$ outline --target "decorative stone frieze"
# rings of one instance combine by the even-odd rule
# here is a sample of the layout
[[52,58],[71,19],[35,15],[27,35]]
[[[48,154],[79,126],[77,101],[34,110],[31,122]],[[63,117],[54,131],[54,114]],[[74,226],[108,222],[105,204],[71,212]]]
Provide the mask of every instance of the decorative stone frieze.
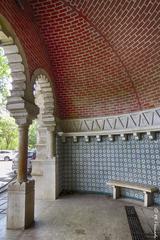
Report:
[[121,115],[105,117],[101,117],[81,119],[75,119],[59,120],[59,128],[62,131],[57,133],[61,136],[62,135],[66,137],[77,136],[95,136],[108,135],[109,140],[113,142],[113,135],[120,135],[123,141],[127,139],[127,134],[132,134],[136,140],[140,140],[140,133],[147,133],[149,139],[153,139],[154,135],[153,133],[160,130],[160,108],[152,109],[139,112],[135,112]]

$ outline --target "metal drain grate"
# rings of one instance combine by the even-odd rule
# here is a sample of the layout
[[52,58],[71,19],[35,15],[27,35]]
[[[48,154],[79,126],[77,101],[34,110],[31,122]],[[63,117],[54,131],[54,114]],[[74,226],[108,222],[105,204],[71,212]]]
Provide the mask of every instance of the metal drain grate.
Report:
[[134,207],[132,206],[125,206],[125,208],[127,216],[130,229],[132,237],[133,240],[146,240],[145,235],[140,222],[138,216]]

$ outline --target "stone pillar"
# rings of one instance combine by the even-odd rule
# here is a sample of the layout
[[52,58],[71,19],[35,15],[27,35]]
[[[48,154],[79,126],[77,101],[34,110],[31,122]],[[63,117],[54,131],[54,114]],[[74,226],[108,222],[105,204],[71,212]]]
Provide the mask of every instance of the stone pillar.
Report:
[[58,162],[56,156],[56,137],[55,128],[50,127],[46,128],[48,129],[48,161],[52,162],[51,163],[50,168],[51,166],[52,164],[52,173],[51,171],[48,167],[47,172],[50,170],[50,176],[53,186],[53,188],[51,190],[53,194],[54,198],[54,200],[58,197],[59,193],[59,190],[58,185],[59,187],[58,178]]
[[19,154],[18,165],[18,169],[17,180],[20,184],[27,181],[27,161],[28,145],[28,131],[29,125],[20,125],[19,128]]
[[[56,136],[54,127],[48,127],[44,128],[44,127],[39,129],[39,141],[37,145],[37,158],[32,163],[32,176],[34,177],[35,181],[35,193],[36,199],[50,200],[54,200],[58,197],[59,193],[58,186],[58,165],[56,157]],[[40,134],[43,132],[43,135]],[[45,142],[44,140],[45,137]]]
[[28,130],[29,124],[24,124],[26,125],[19,125],[19,150],[18,171],[17,179],[15,182],[11,182],[8,188],[8,199],[7,220],[7,228],[10,229],[22,229],[30,227],[33,224],[34,220],[34,180],[28,180],[27,177],[27,166],[28,144]]
[[39,113],[39,109],[34,103],[33,99],[26,99],[29,95],[27,97],[27,93],[25,90],[26,75],[24,73],[24,65],[23,68],[21,63],[20,66],[23,70],[23,71],[18,72],[16,67],[15,73],[12,68],[12,77],[13,81],[12,83],[13,89],[12,87],[11,96],[7,100],[7,110],[9,111],[19,127],[19,159],[17,181],[11,182],[8,188],[8,198],[7,221],[7,229],[22,229],[30,227],[34,221],[34,180],[27,180],[27,169],[28,133],[28,129],[33,119],[35,119]]
[[23,229],[28,228],[33,224],[34,220],[34,180],[28,180],[28,181],[21,183],[21,184],[17,181],[10,183],[9,187],[8,188],[8,200],[7,219],[7,228],[10,229]]
[[53,140],[54,136],[54,133],[52,129],[48,129],[47,134],[48,132],[47,136],[48,134],[48,140],[47,138],[48,142],[48,159],[52,159],[53,157],[53,150],[54,138]]

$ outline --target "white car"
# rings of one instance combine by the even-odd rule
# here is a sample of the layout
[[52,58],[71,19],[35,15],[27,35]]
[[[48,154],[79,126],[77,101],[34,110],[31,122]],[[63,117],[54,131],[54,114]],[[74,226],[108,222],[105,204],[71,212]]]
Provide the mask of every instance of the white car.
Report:
[[13,150],[0,150],[0,160],[9,161],[11,161],[14,157],[15,155],[15,151]]

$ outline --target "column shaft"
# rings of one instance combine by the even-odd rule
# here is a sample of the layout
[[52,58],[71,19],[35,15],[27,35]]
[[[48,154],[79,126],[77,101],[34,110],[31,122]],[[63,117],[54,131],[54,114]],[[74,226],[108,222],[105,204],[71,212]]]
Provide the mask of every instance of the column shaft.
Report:
[[19,126],[19,153],[18,168],[18,172],[17,179],[19,183],[26,182],[27,180],[27,166],[28,150],[28,130],[29,126],[27,125],[21,125],[23,126]]
[[54,131],[52,130],[48,130],[48,155],[49,159],[52,159],[56,154],[56,136]]

